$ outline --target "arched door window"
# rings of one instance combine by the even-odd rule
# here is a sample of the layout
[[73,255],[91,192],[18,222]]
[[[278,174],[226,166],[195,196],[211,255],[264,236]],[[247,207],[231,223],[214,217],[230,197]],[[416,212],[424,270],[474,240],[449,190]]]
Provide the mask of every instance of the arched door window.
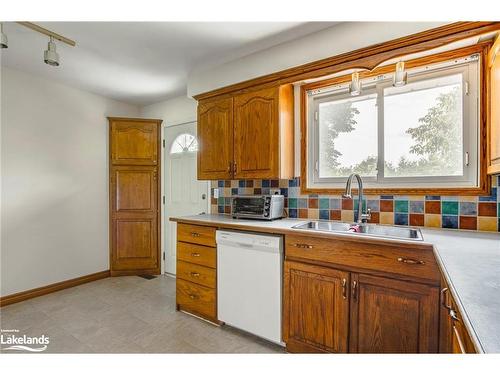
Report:
[[171,146],[170,150],[170,154],[175,154],[187,152],[195,152],[198,150],[198,146],[197,142],[196,137],[188,133],[183,133],[176,137]]

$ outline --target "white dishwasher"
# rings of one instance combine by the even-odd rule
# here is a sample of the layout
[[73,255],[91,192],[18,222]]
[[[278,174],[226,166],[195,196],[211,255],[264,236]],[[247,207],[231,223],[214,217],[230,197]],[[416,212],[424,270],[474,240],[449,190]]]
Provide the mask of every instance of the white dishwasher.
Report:
[[218,319],[226,324],[251,333],[278,344],[283,345],[281,333],[283,249],[283,236],[257,234],[233,231],[220,230],[216,232],[217,250],[217,283]]

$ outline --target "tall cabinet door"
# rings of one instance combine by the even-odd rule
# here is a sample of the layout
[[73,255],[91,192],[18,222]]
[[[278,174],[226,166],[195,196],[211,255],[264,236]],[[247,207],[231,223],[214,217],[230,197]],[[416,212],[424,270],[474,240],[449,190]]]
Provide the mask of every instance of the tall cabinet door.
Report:
[[159,145],[161,120],[110,119],[110,254],[110,267],[112,275],[142,274],[160,274],[160,232],[159,228],[160,218],[160,162],[158,156],[160,152]]
[[286,261],[285,272],[283,339],[287,344],[287,351],[292,352],[324,352],[347,353],[348,345],[349,304],[348,297],[349,273],[342,271],[318,266]]
[[280,150],[279,129],[279,88],[270,88],[239,95],[234,98],[234,158],[235,162],[234,175],[236,179],[255,178],[274,178],[279,175],[279,154]]
[[362,274],[351,274],[351,303],[349,351],[353,353],[436,353],[438,349],[438,327],[439,291],[437,287]]
[[198,179],[202,180],[225,179],[231,179],[233,166],[233,99],[229,98],[206,102],[200,102],[198,106],[198,119],[197,130],[199,142],[198,159]]

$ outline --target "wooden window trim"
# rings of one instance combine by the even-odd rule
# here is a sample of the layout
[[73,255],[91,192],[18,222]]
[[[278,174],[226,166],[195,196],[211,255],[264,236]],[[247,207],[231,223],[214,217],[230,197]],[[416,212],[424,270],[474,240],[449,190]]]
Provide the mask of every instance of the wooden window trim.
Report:
[[[489,162],[489,147],[487,139],[489,126],[487,112],[489,92],[488,85],[489,80],[488,59],[488,53],[492,45],[491,40],[471,46],[410,60],[405,62],[406,68],[412,68],[433,63],[437,63],[467,56],[476,53],[480,54],[481,62],[479,84],[480,89],[479,120],[480,128],[478,134],[480,141],[478,158],[479,162],[479,185],[475,187],[451,188],[441,187],[431,188],[390,188],[386,187],[374,188],[367,188],[363,191],[369,195],[392,194],[417,195],[446,195],[457,196],[490,195],[491,181],[487,173]],[[350,74],[302,85],[300,89],[300,129],[301,135],[300,139],[301,151],[301,194],[330,194],[337,195],[342,194],[344,190],[340,188],[313,188],[307,187],[307,161],[308,154],[307,149],[308,145],[307,132],[307,90],[318,89],[350,81]],[[396,64],[391,64],[360,73],[360,79],[393,72]]]

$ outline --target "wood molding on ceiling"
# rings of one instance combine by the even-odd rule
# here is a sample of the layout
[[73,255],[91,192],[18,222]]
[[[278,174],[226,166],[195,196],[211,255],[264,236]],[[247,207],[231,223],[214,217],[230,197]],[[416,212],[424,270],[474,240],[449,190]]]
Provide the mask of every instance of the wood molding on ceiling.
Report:
[[72,287],[93,281],[99,280],[110,276],[110,270],[99,272],[56,283],[33,289],[9,295],[0,298],[0,306],[4,306],[23,301]]
[[436,48],[461,40],[500,29],[500,22],[457,22],[446,25],[366,47],[313,62],[266,75],[195,95],[193,99],[201,100],[242,92],[249,91],[257,87],[273,86],[326,76],[345,70],[354,68],[372,70],[385,61],[402,56]]

